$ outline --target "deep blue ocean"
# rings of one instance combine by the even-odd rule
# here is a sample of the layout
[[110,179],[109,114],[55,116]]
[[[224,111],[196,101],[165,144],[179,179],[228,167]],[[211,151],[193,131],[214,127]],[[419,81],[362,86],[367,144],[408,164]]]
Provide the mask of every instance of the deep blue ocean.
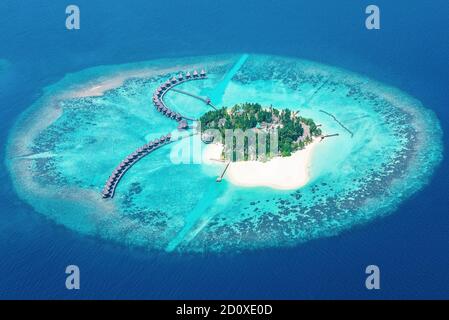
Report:
[[[143,1],[56,1],[46,0],[25,2],[2,0],[0,4],[0,58],[7,61],[0,74],[0,133],[2,163],[0,193],[0,298],[56,298],[69,299],[90,298],[203,299],[210,298],[237,299],[241,298],[310,299],[449,298],[449,165],[448,161],[449,97],[449,6],[448,0],[418,1],[355,0],[347,1],[294,1],[238,0],[216,1],[197,0]],[[199,256],[144,252],[81,236],[44,218],[16,196],[3,162],[8,134],[18,116],[42,94],[42,88],[59,80],[67,73],[98,65],[115,64],[168,57],[230,53],[235,52],[271,54],[304,58],[354,71],[399,88],[420,100],[437,114],[444,130],[445,157],[429,185],[401,205],[397,212],[334,237],[316,240],[288,249],[274,249],[223,255],[208,254]],[[65,7],[73,3],[81,9],[81,30],[69,31],[65,28]],[[75,264],[81,268],[81,291],[65,289],[65,266]],[[369,31],[365,27],[365,7],[373,3],[381,8],[381,29]],[[381,290],[365,289],[365,267],[371,264],[379,265],[381,272]]]

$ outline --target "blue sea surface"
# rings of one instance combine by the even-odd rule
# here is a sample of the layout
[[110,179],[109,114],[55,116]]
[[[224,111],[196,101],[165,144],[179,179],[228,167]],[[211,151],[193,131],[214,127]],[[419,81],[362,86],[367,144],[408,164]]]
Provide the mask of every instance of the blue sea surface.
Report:
[[[1,120],[0,137],[3,147],[18,116],[43,94],[42,89],[67,75],[92,66],[119,64],[161,58],[242,52],[287,56],[315,61],[351,70],[396,87],[412,95],[437,114],[444,131],[444,160],[437,169],[430,184],[402,204],[395,213],[333,237],[317,239],[295,247],[257,250],[238,253],[192,255],[139,250],[78,234],[48,220],[17,197],[5,166],[2,161],[0,196],[0,298],[59,298],[68,299],[91,298],[145,298],[149,299],[212,298],[237,299],[241,298],[308,299],[449,298],[449,165],[447,158],[449,120],[449,29],[447,25],[449,2],[444,0],[426,1],[375,1],[381,9],[381,30],[368,31],[365,27],[365,11],[368,1],[209,1],[203,0],[158,2],[154,1],[131,1],[124,6],[121,2],[76,0],[81,12],[81,30],[69,31],[65,28],[65,3],[46,0],[25,4],[5,0],[0,3],[0,92]],[[70,264],[79,265],[81,272],[81,291],[65,289],[65,267]],[[381,272],[381,289],[369,291],[365,287],[365,267],[372,264],[379,265]],[[1,149],[1,158],[5,159],[5,148]]]

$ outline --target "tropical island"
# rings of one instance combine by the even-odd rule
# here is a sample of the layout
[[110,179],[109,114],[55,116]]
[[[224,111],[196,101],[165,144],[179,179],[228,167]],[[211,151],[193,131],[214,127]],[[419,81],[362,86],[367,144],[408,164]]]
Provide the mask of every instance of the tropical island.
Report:
[[[341,231],[394,211],[401,202],[425,186],[443,156],[442,132],[438,118],[419,101],[397,89],[341,69],[289,58],[251,55],[248,63],[240,64],[243,56],[232,55],[162,60],[94,68],[70,74],[44,90],[42,96],[24,113],[11,131],[5,151],[5,163],[15,190],[22,199],[50,220],[73,231],[126,245],[158,250],[186,252],[223,252],[292,245]],[[221,147],[217,141],[207,144],[201,143],[201,136],[192,130],[196,119],[222,101],[229,101],[238,97],[246,97],[248,101],[261,103],[265,112],[272,102],[274,107],[290,107],[291,113],[298,109],[293,101],[309,101],[296,116],[311,117],[324,134],[288,156],[277,156],[267,161],[244,161],[230,162],[220,159]],[[194,103],[192,94],[212,96],[214,105]],[[250,126],[263,127],[271,115],[260,112]],[[201,64],[212,76],[187,71]],[[99,190],[111,191],[119,182],[118,189],[106,199],[101,198]],[[214,181],[228,164],[228,168],[221,184]],[[189,161],[171,163],[172,156]],[[307,131],[304,126],[297,136],[305,137]],[[150,98],[156,110],[149,110]],[[338,134],[334,139],[324,137]],[[318,88],[312,92],[305,88]]]
[[[264,186],[276,189],[291,189],[298,188],[306,184],[310,179],[311,159],[314,147],[322,140],[316,137],[323,137],[321,127],[313,120],[299,115],[299,112],[288,109],[277,109],[273,106],[265,107],[258,103],[241,103],[229,108],[223,108],[205,113],[199,120],[201,127],[201,140],[207,144],[203,156],[204,161],[211,163],[218,161],[223,161],[227,163],[217,181],[220,182],[225,173],[226,179],[236,185],[247,187],[259,187]],[[277,143],[277,147],[271,148],[273,143]],[[227,136],[231,133],[232,140]]]
[[[322,136],[322,132],[318,125],[311,119],[303,117],[298,115],[299,111],[292,111],[289,109],[277,109],[272,106],[264,108],[260,103],[243,103],[234,105],[232,108],[223,108],[207,112],[199,119],[203,133],[202,138],[203,142],[208,143],[214,141],[214,136],[207,133],[211,130],[215,130],[219,132],[221,136],[221,141],[226,141],[226,130],[242,130],[242,132],[247,132],[247,130],[254,130],[256,137],[253,144],[258,146],[261,135],[265,138],[266,156],[263,160],[269,160],[276,156],[289,157],[296,151],[304,149],[306,145],[310,144],[314,137]],[[243,160],[256,160],[250,156],[251,146],[249,146],[249,137],[245,135],[244,146],[244,153]],[[276,141],[278,145],[275,153],[271,150],[270,146],[276,133],[277,136]],[[232,146],[234,155],[231,160],[235,162],[236,144],[235,140]],[[260,159],[258,152],[260,148],[255,148],[256,159]],[[224,158],[225,150],[223,150],[222,158]]]

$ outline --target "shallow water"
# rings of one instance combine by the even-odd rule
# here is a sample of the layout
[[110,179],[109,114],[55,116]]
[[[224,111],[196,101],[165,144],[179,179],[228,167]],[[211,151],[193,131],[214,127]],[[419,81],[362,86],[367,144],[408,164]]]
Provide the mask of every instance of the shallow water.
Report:
[[[70,229],[128,245],[167,251],[229,251],[294,245],[311,239],[335,234],[381,215],[393,212],[399,203],[424,186],[442,157],[441,130],[437,118],[418,101],[398,90],[347,71],[303,60],[245,54],[150,61],[142,63],[94,68],[69,75],[61,81],[47,88],[44,95],[22,116],[9,140],[7,161],[18,194],[38,211]],[[103,184],[114,168],[124,157],[146,142],[176,129],[176,122],[162,116],[152,107],[151,96],[160,83],[182,71],[191,70],[192,66],[205,67],[209,74],[208,80],[190,82],[180,85],[180,89],[211,98],[215,105],[228,106],[242,102],[254,102],[295,110],[321,124],[324,134],[340,134],[320,142],[313,155],[310,183],[297,190],[283,191],[266,188],[245,188],[234,186],[225,180],[221,183],[214,182],[222,166],[201,164],[172,164],[169,155],[182,141],[165,146],[142,159],[123,177],[113,199],[103,200],[100,195]],[[108,79],[134,70],[152,70],[146,74],[131,77],[118,86],[97,97],[75,97],[81,88],[92,86],[99,77]],[[209,109],[202,101],[171,91],[164,100],[171,108],[194,119]],[[330,116],[322,111],[331,113],[352,132],[353,136]],[[35,115],[56,113],[52,121]]]

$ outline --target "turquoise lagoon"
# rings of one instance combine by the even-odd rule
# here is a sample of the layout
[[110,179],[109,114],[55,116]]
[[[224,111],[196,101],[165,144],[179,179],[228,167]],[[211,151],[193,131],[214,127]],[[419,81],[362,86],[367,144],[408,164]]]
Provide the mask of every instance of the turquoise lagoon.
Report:
[[[57,83],[44,89],[42,96],[20,117],[9,139],[6,161],[17,193],[37,211],[56,223],[78,232],[129,246],[157,250],[188,252],[224,252],[282,246],[291,246],[319,237],[335,235],[354,226],[395,211],[398,205],[426,185],[442,157],[441,127],[436,116],[418,101],[397,89],[345,70],[308,61],[282,57],[244,54],[167,59],[113,66],[100,66],[67,75]],[[326,139],[314,149],[310,182],[300,189],[285,191],[266,188],[247,188],[235,186],[224,179],[221,184],[214,181],[222,168],[222,164],[172,163],[171,155],[186,139],[168,145],[148,155],[129,170],[120,183],[113,199],[102,199],[100,193],[106,180],[116,165],[127,155],[146,142],[169,132],[176,132],[176,122],[165,118],[154,109],[151,100],[152,94],[159,84],[181,71],[190,71],[205,68],[209,74],[209,79],[184,83],[179,88],[210,98],[217,106],[228,106],[242,102],[254,102],[295,110],[321,124],[325,134],[340,134]],[[190,97],[172,91],[167,94],[166,101],[171,108],[195,119],[208,110],[208,106]],[[352,132],[353,136],[331,117],[320,110],[331,113]]]

